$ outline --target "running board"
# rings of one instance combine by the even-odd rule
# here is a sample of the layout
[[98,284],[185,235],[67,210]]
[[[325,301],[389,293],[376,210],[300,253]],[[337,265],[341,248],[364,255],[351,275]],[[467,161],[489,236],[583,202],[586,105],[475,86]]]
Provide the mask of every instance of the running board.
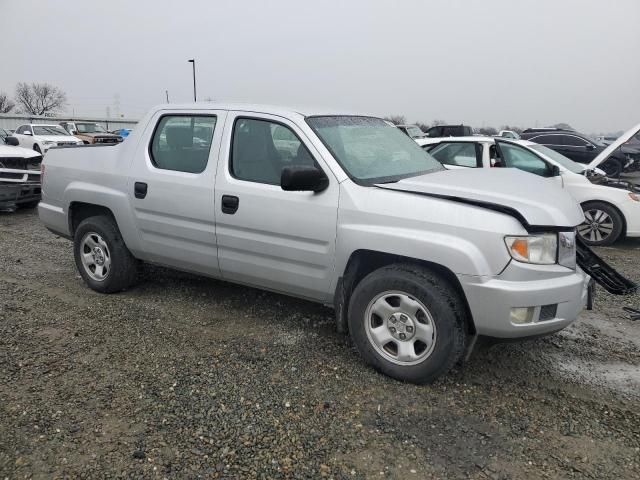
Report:
[[633,293],[638,289],[638,285],[623,276],[603,260],[576,235],[576,251],[577,263],[583,271],[590,275],[593,280],[601,286],[608,292],[615,295],[625,295]]

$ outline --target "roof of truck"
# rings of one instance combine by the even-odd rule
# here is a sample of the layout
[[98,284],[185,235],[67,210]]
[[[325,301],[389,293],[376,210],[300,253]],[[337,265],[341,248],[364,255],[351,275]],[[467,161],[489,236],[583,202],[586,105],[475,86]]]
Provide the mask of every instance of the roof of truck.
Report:
[[325,107],[292,107],[263,104],[239,103],[197,102],[198,103],[175,104],[164,104],[158,105],[152,109],[153,111],[178,109],[182,110],[186,109],[207,110],[246,111],[246,112],[265,113],[273,114],[283,116],[299,115],[303,117],[314,116],[333,115],[347,115],[368,116],[377,117],[374,115],[366,114],[349,111],[344,111],[340,109],[333,109]]

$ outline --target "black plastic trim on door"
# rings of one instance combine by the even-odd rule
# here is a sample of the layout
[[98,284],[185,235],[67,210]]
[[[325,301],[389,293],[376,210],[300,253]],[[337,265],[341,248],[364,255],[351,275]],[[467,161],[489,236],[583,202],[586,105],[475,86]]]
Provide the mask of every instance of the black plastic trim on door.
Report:
[[222,212],[228,214],[234,214],[238,210],[239,204],[239,199],[237,196],[227,195],[222,196],[221,206]]
[[148,186],[146,183],[142,182],[135,182],[134,187],[134,194],[136,198],[143,199],[146,197]]

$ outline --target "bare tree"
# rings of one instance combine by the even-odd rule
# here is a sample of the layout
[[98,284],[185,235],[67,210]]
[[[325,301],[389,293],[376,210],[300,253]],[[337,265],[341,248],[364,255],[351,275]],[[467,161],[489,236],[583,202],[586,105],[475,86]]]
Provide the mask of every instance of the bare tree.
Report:
[[67,103],[66,95],[63,91],[56,87],[46,83],[33,83],[29,84],[20,82],[16,85],[16,100],[25,113],[36,115],[42,115],[59,110]]
[[498,129],[501,130],[508,130],[513,131],[519,134],[521,134],[523,130],[523,128],[515,126],[503,125]]
[[10,99],[6,93],[0,92],[0,113],[9,113],[15,106],[15,102],[14,102]]
[[437,119],[432,122],[432,126],[446,125],[447,122],[445,120],[441,120]]
[[488,135],[493,136],[498,134],[498,132],[495,128],[491,127],[482,127],[477,129],[478,132],[483,135]]
[[394,124],[395,125],[399,125],[406,124],[406,117],[401,115],[391,115],[383,118],[386,120]]
[[426,123],[420,122],[416,122],[416,125],[424,132],[426,132],[430,127],[430,125]]
[[553,125],[554,128],[558,128],[566,130],[574,131],[574,130],[569,124],[565,123],[558,123]]

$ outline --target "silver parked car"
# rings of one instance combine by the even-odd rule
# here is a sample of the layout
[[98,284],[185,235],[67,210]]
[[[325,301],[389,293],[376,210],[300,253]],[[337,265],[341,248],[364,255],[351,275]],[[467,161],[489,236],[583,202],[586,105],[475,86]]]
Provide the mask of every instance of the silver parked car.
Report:
[[558,331],[574,321],[587,302],[589,278],[576,264],[575,227],[584,221],[581,208],[566,192],[542,179],[516,169],[448,171],[411,139],[381,119],[375,117],[296,111],[260,105],[164,105],[151,111],[132,132],[130,141],[111,146],[51,149],[46,159],[40,219],[52,232],[73,239],[76,265],[85,282],[96,291],[108,293],[123,290],[134,284],[139,262],[150,262],[335,306],[339,331],[348,331],[364,359],[377,369],[397,379],[424,384],[446,373],[478,335],[518,339]]

